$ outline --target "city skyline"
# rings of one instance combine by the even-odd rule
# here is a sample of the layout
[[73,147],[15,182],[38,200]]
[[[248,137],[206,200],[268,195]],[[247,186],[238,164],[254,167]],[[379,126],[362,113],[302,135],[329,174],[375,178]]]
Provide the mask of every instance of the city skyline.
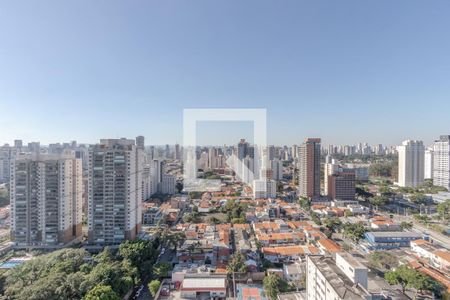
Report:
[[230,1],[215,3],[200,1],[188,4],[178,0],[173,3],[137,2],[130,6],[121,2],[97,3],[76,3],[44,1],[24,5],[11,1],[0,4],[0,35],[2,42],[0,53],[0,100],[2,113],[1,125],[0,143],[18,138],[48,143],[72,139],[92,144],[100,138],[129,137],[144,135],[151,144],[173,144],[182,142],[182,114],[184,108],[267,108],[268,142],[272,144],[299,144],[307,136],[320,136],[326,144],[349,144],[363,141],[393,145],[407,139],[417,139],[429,144],[450,126],[446,113],[448,107],[450,58],[446,55],[450,50],[450,42],[445,38],[450,22],[446,14],[450,5],[447,1],[434,1],[432,5],[418,1],[363,3],[357,1],[301,3],[287,0],[284,4],[255,1],[238,2]]

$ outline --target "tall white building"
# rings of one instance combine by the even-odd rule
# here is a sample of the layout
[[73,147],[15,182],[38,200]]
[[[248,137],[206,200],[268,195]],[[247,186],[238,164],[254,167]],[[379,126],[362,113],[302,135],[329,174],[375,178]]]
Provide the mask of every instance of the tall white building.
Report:
[[74,152],[66,150],[64,153],[56,155],[34,153],[30,154],[19,154],[11,164],[11,177],[10,181],[11,193],[11,237],[16,247],[59,247],[82,237],[82,195],[83,191],[82,178],[82,160],[75,158]]
[[88,213],[89,242],[98,246],[119,244],[125,239],[134,239],[140,230],[142,215],[141,211],[142,197],[142,185],[143,159],[142,150],[137,147],[134,140],[124,139],[104,139],[98,144],[91,146],[89,150]]
[[442,135],[439,140],[435,141],[433,145],[433,184],[437,186],[441,186],[446,188],[450,191],[450,135]]
[[412,140],[403,141],[402,145],[397,147],[398,155],[398,185],[404,187],[416,187],[424,182],[424,157],[425,149],[422,141]]
[[424,161],[424,179],[432,179],[433,177],[433,148],[431,147],[432,148],[428,148],[425,150]]
[[328,193],[328,176],[331,175],[332,175],[338,170],[339,166],[336,162],[334,158],[333,160],[330,155],[327,155],[325,159],[324,170],[324,195],[327,195]]
[[0,183],[4,183],[9,182],[10,178],[10,167],[11,163],[14,159],[15,155],[19,152],[21,148],[13,147],[12,147],[7,144],[3,145],[5,146],[0,147]]

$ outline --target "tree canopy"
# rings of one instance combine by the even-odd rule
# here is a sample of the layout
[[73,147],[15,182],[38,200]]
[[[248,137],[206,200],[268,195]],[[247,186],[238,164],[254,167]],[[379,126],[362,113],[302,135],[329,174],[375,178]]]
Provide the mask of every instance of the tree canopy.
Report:
[[158,280],[152,280],[148,285],[148,287],[152,296],[154,297],[156,294],[161,284],[162,283]]
[[273,273],[270,274],[264,277],[263,281],[263,285],[266,295],[271,299],[277,299],[277,295],[280,293],[287,292],[291,290],[292,290],[292,288],[288,283],[287,281],[283,279],[279,276]]
[[434,280],[418,271],[411,268],[407,266],[403,265],[392,271],[385,273],[385,278],[388,283],[393,285],[398,284],[402,287],[402,291],[404,294],[407,288],[414,288],[420,291],[437,289],[439,285]]
[[245,263],[245,257],[239,252],[232,256],[230,261],[227,266],[227,272],[230,274],[234,272],[246,272],[247,269]]
[[97,285],[87,293],[83,300],[119,300],[121,299],[113,289],[108,285]]
[[44,255],[38,256],[15,268],[9,270],[3,274],[4,286],[4,294],[11,299],[24,300],[48,300],[67,299],[72,300],[87,299],[117,299],[113,296],[123,297],[133,285],[137,285],[140,281],[141,273],[150,269],[156,258],[157,253],[151,242],[138,240],[133,242],[126,242],[120,246],[119,255],[114,255],[107,246],[104,251],[93,257],[84,249],[63,249]]
[[364,237],[364,233],[366,232],[366,229],[363,224],[359,223],[345,223],[343,226],[343,234],[348,238],[349,238],[355,242],[357,242]]

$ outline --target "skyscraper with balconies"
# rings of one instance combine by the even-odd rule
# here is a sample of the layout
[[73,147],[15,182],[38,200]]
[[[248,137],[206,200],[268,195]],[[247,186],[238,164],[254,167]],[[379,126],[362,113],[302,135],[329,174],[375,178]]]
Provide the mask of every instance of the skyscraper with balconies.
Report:
[[433,145],[433,184],[437,186],[441,186],[446,188],[450,191],[450,135],[441,135],[439,140],[436,140]]
[[123,139],[109,139],[101,140],[99,144],[91,146],[89,150],[89,190],[88,211],[89,243],[97,245],[115,245],[126,239],[134,239],[138,233],[141,225],[142,183],[143,159],[142,150],[135,145],[135,140]]
[[42,247],[59,247],[78,239],[82,238],[82,195],[83,191],[82,178],[82,164],[81,159],[76,159],[73,151],[67,150],[60,154],[55,155],[34,153],[30,154],[19,154],[11,164],[11,178],[10,182],[11,190],[11,238],[17,248]]

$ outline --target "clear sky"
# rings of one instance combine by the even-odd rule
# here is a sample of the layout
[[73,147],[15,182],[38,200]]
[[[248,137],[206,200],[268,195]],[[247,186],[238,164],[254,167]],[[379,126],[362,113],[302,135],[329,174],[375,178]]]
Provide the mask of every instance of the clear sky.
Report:
[[[58,142],[77,140],[81,142],[96,142],[99,138],[144,135],[148,144],[182,143],[182,108],[267,108],[269,144],[298,144],[307,136],[321,136],[324,144],[341,144],[365,141],[372,143],[395,144],[407,138],[423,139],[426,143],[450,131],[450,1],[446,0],[301,1],[229,0],[136,1],[90,0],[80,1],[0,1],[0,144],[20,138],[25,141]],[[219,134],[225,143],[236,141],[241,134],[237,130],[214,130],[204,130],[215,140]]]

